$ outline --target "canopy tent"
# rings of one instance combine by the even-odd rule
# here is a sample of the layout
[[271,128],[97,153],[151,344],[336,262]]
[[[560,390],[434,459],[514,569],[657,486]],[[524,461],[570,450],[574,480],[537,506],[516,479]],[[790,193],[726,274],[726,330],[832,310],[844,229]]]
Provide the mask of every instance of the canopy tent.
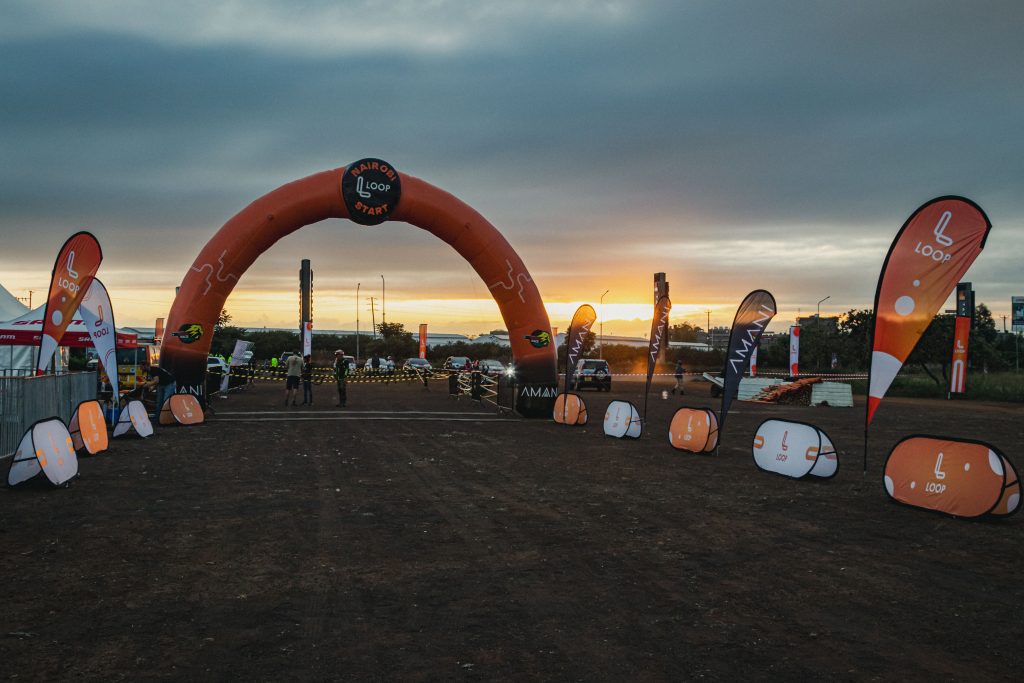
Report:
[[14,296],[0,284],[0,320],[9,320],[21,315],[28,311],[28,307]]
[[[20,373],[34,370],[42,332],[44,305],[6,322],[0,323],[0,374],[11,372]],[[92,347],[93,343],[84,322],[77,316],[69,325],[60,342],[60,347]],[[138,343],[137,334],[118,329],[116,343],[117,348],[136,348]],[[56,369],[61,365],[61,354],[58,354]]]

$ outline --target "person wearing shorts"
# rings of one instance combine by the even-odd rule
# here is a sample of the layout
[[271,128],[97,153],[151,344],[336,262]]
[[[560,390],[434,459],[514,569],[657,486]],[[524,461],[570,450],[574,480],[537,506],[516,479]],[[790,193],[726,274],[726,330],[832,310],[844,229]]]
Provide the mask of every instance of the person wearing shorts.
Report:
[[300,385],[302,368],[303,363],[301,357],[296,353],[289,357],[287,361],[286,384],[286,394],[285,405],[291,404],[292,406],[296,406],[296,393]]

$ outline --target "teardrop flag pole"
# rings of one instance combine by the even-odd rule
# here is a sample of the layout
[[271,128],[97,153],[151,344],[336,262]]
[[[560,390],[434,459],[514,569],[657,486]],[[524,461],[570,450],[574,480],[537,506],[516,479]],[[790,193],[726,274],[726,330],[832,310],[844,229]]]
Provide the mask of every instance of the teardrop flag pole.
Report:
[[[597,318],[594,308],[588,304],[583,304],[575,311],[566,335],[566,363],[563,394],[568,395],[570,378],[573,372],[577,361],[585,345],[586,337]],[[563,422],[567,413],[568,403],[567,397],[563,402]]]
[[984,247],[992,225],[984,211],[971,200],[958,196],[943,196],[931,200],[917,209],[902,226],[889,249],[881,270],[875,296],[867,404],[865,417],[863,470],[867,470],[868,431],[875,412],[903,364],[936,314]]

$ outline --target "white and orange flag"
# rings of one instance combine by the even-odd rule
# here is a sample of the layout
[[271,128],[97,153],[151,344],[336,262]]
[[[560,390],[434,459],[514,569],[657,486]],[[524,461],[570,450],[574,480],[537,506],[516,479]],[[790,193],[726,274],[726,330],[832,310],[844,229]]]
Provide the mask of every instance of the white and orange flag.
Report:
[[874,414],[895,377],[936,314],[984,247],[991,225],[984,211],[969,199],[956,196],[944,196],[929,201],[914,212],[898,233],[883,264],[875,297],[875,315],[865,428],[865,437]]
[[102,251],[96,239],[91,233],[83,231],[72,235],[60,250],[53,269],[45,310],[37,369],[37,374],[45,373],[64,333],[70,323],[93,279],[102,260]]
[[92,341],[112,388],[112,395],[116,404],[119,396],[118,367],[116,353],[116,329],[113,311],[108,292],[102,282],[97,278],[93,278],[79,307],[79,314],[88,330]]

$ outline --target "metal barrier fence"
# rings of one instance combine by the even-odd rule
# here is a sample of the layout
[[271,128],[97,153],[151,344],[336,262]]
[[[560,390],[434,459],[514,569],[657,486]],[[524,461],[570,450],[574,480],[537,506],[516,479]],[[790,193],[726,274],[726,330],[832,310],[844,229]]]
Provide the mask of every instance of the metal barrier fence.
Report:
[[0,377],[0,458],[8,457],[16,451],[25,430],[32,424],[40,419],[57,416],[67,424],[79,402],[97,398],[97,372],[75,372],[35,377]]

